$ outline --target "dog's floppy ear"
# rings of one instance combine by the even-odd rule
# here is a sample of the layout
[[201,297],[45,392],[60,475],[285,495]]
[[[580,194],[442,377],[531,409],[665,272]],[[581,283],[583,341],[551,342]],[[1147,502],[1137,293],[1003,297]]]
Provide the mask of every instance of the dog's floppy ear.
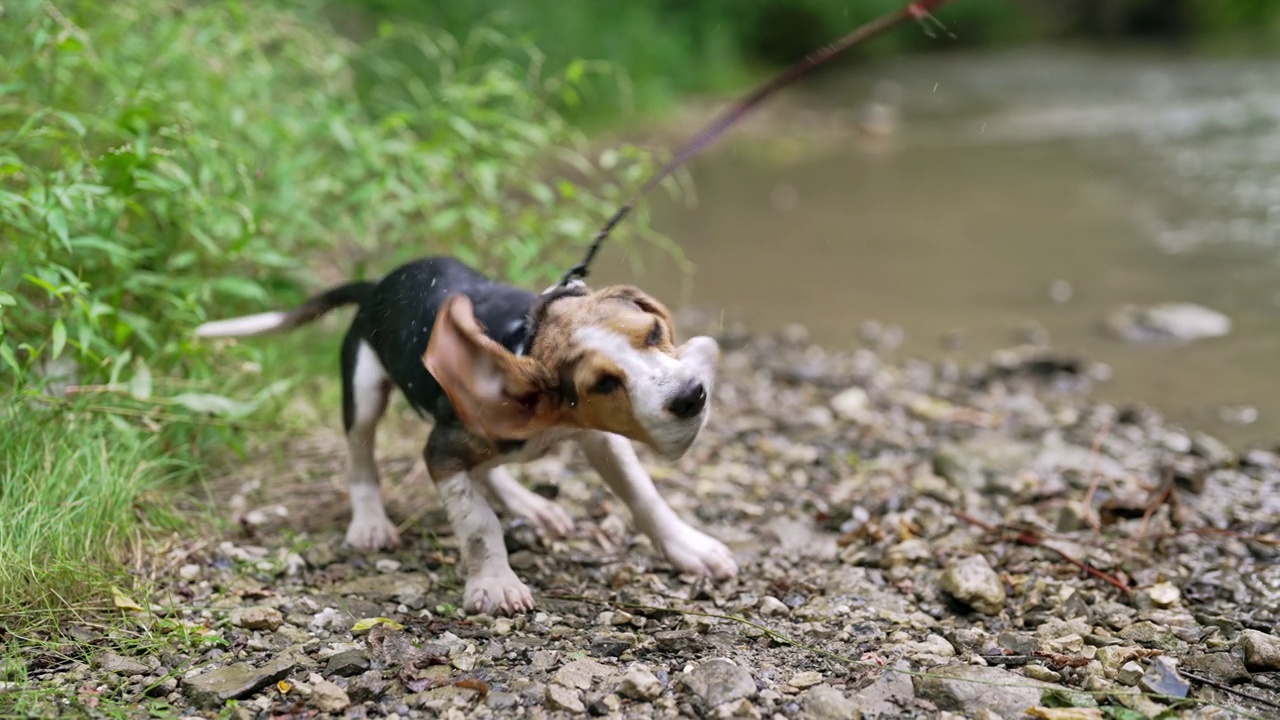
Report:
[[472,304],[465,295],[455,294],[446,299],[438,313],[423,360],[427,369],[445,391],[464,426],[473,433],[491,439],[526,439],[545,429],[555,421],[557,404],[551,391],[546,369],[534,359],[513,354],[486,335],[475,317]]

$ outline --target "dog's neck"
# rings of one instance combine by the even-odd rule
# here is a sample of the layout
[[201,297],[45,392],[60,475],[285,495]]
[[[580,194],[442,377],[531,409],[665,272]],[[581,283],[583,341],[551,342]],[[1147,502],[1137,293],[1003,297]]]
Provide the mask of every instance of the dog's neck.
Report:
[[522,339],[518,341],[513,351],[517,356],[529,354],[533,347],[549,306],[557,300],[566,297],[580,297],[585,295],[590,291],[582,281],[578,280],[570,283],[566,286],[555,285],[545,290],[537,298],[529,312],[523,321],[522,334]]

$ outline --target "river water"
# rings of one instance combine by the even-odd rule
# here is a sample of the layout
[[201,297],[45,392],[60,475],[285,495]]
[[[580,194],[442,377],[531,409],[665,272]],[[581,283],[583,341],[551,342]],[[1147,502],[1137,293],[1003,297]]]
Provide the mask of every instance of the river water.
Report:
[[[617,245],[606,249],[595,281],[636,281],[675,305],[690,303],[717,309],[762,331],[802,322],[816,343],[837,348],[859,343],[859,328],[867,319],[900,326],[906,337],[896,353],[918,357],[972,359],[1013,343],[1032,326],[1042,328],[1056,348],[1083,353],[1113,370],[1097,394],[1111,401],[1146,403],[1188,427],[1206,430],[1237,446],[1280,443],[1280,80],[1280,60],[1206,58],[1140,50],[1059,48],[908,58],[829,73],[771,102],[770,117],[754,120],[696,160],[691,171],[697,203],[681,204],[654,196],[655,225],[681,245],[695,269],[685,278],[670,259],[646,250],[643,273],[636,274]],[[1182,346],[1133,346],[1114,339],[1100,328],[1106,314],[1125,303],[1198,302],[1232,317],[1231,335]],[[886,141],[856,131],[860,118],[879,117],[867,106],[888,80],[899,89],[898,119]]]

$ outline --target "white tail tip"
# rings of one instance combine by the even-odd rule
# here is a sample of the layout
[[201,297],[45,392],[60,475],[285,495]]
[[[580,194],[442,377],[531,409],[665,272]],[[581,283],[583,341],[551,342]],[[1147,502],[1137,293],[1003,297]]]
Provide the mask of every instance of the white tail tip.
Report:
[[287,329],[292,326],[290,315],[285,312],[273,311],[206,323],[196,327],[195,336],[204,338],[227,337],[246,337],[267,334]]

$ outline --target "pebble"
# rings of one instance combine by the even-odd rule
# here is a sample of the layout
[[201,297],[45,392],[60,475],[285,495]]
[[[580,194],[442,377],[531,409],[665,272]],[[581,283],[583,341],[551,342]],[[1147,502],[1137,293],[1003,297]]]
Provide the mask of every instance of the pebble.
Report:
[[951,562],[941,576],[941,588],[958,601],[984,614],[991,615],[998,614],[1004,607],[1006,596],[1005,588],[1000,578],[988,563],[984,555],[976,554]]
[[363,650],[348,650],[334,655],[328,660],[327,669],[329,674],[346,677],[356,676],[368,671],[371,667],[370,658]]
[[1245,663],[1248,667],[1264,670],[1280,670],[1280,638],[1275,635],[1247,628],[1240,633],[1239,644],[1243,653]]
[[209,709],[221,708],[228,700],[245,698],[262,689],[287,677],[297,664],[292,656],[281,656],[259,667],[246,663],[239,663],[214,669],[207,673],[185,678],[181,682],[187,696],[195,706]]
[[842,691],[824,684],[815,686],[807,690],[802,697],[803,717],[807,720],[847,720],[860,717],[859,704],[848,698]]
[[312,685],[311,703],[319,710],[326,713],[340,713],[344,711],[350,706],[351,702],[346,691],[334,683],[326,680],[320,679]]
[[1180,590],[1175,586],[1168,582],[1161,582],[1151,587],[1148,592],[1151,599],[1157,606],[1166,608],[1177,604],[1181,596]]
[[663,689],[662,682],[649,670],[641,667],[636,667],[631,669],[623,676],[618,689],[619,694],[630,699],[649,702],[662,695]]
[[101,652],[94,658],[96,666],[102,671],[127,676],[140,675],[152,671],[149,666],[133,659],[109,652]]
[[796,689],[803,690],[817,685],[824,680],[822,673],[814,671],[804,671],[793,676],[788,680],[787,684]]
[[230,618],[233,625],[251,630],[262,630],[273,631],[280,627],[284,621],[283,615],[277,609],[269,607],[250,607],[234,610]]
[[1132,686],[1137,684],[1145,674],[1145,670],[1142,665],[1134,661],[1128,661],[1121,666],[1117,673],[1117,680],[1126,685]]
[[767,595],[760,599],[759,607],[761,614],[767,617],[781,617],[789,615],[791,611],[789,607],[782,601],[775,597]]
[[546,686],[546,701],[553,708],[576,713],[586,713],[586,707],[582,700],[580,691],[557,683],[551,683]]
[[1190,690],[1190,684],[1178,673],[1175,661],[1165,656],[1159,656],[1151,659],[1146,671],[1139,681],[1139,686],[1149,692],[1170,697],[1185,698]]
[[698,699],[704,707],[714,707],[746,698],[754,697],[757,691],[755,682],[747,671],[739,665],[725,658],[714,658],[704,661],[688,672],[683,678],[683,685]]

